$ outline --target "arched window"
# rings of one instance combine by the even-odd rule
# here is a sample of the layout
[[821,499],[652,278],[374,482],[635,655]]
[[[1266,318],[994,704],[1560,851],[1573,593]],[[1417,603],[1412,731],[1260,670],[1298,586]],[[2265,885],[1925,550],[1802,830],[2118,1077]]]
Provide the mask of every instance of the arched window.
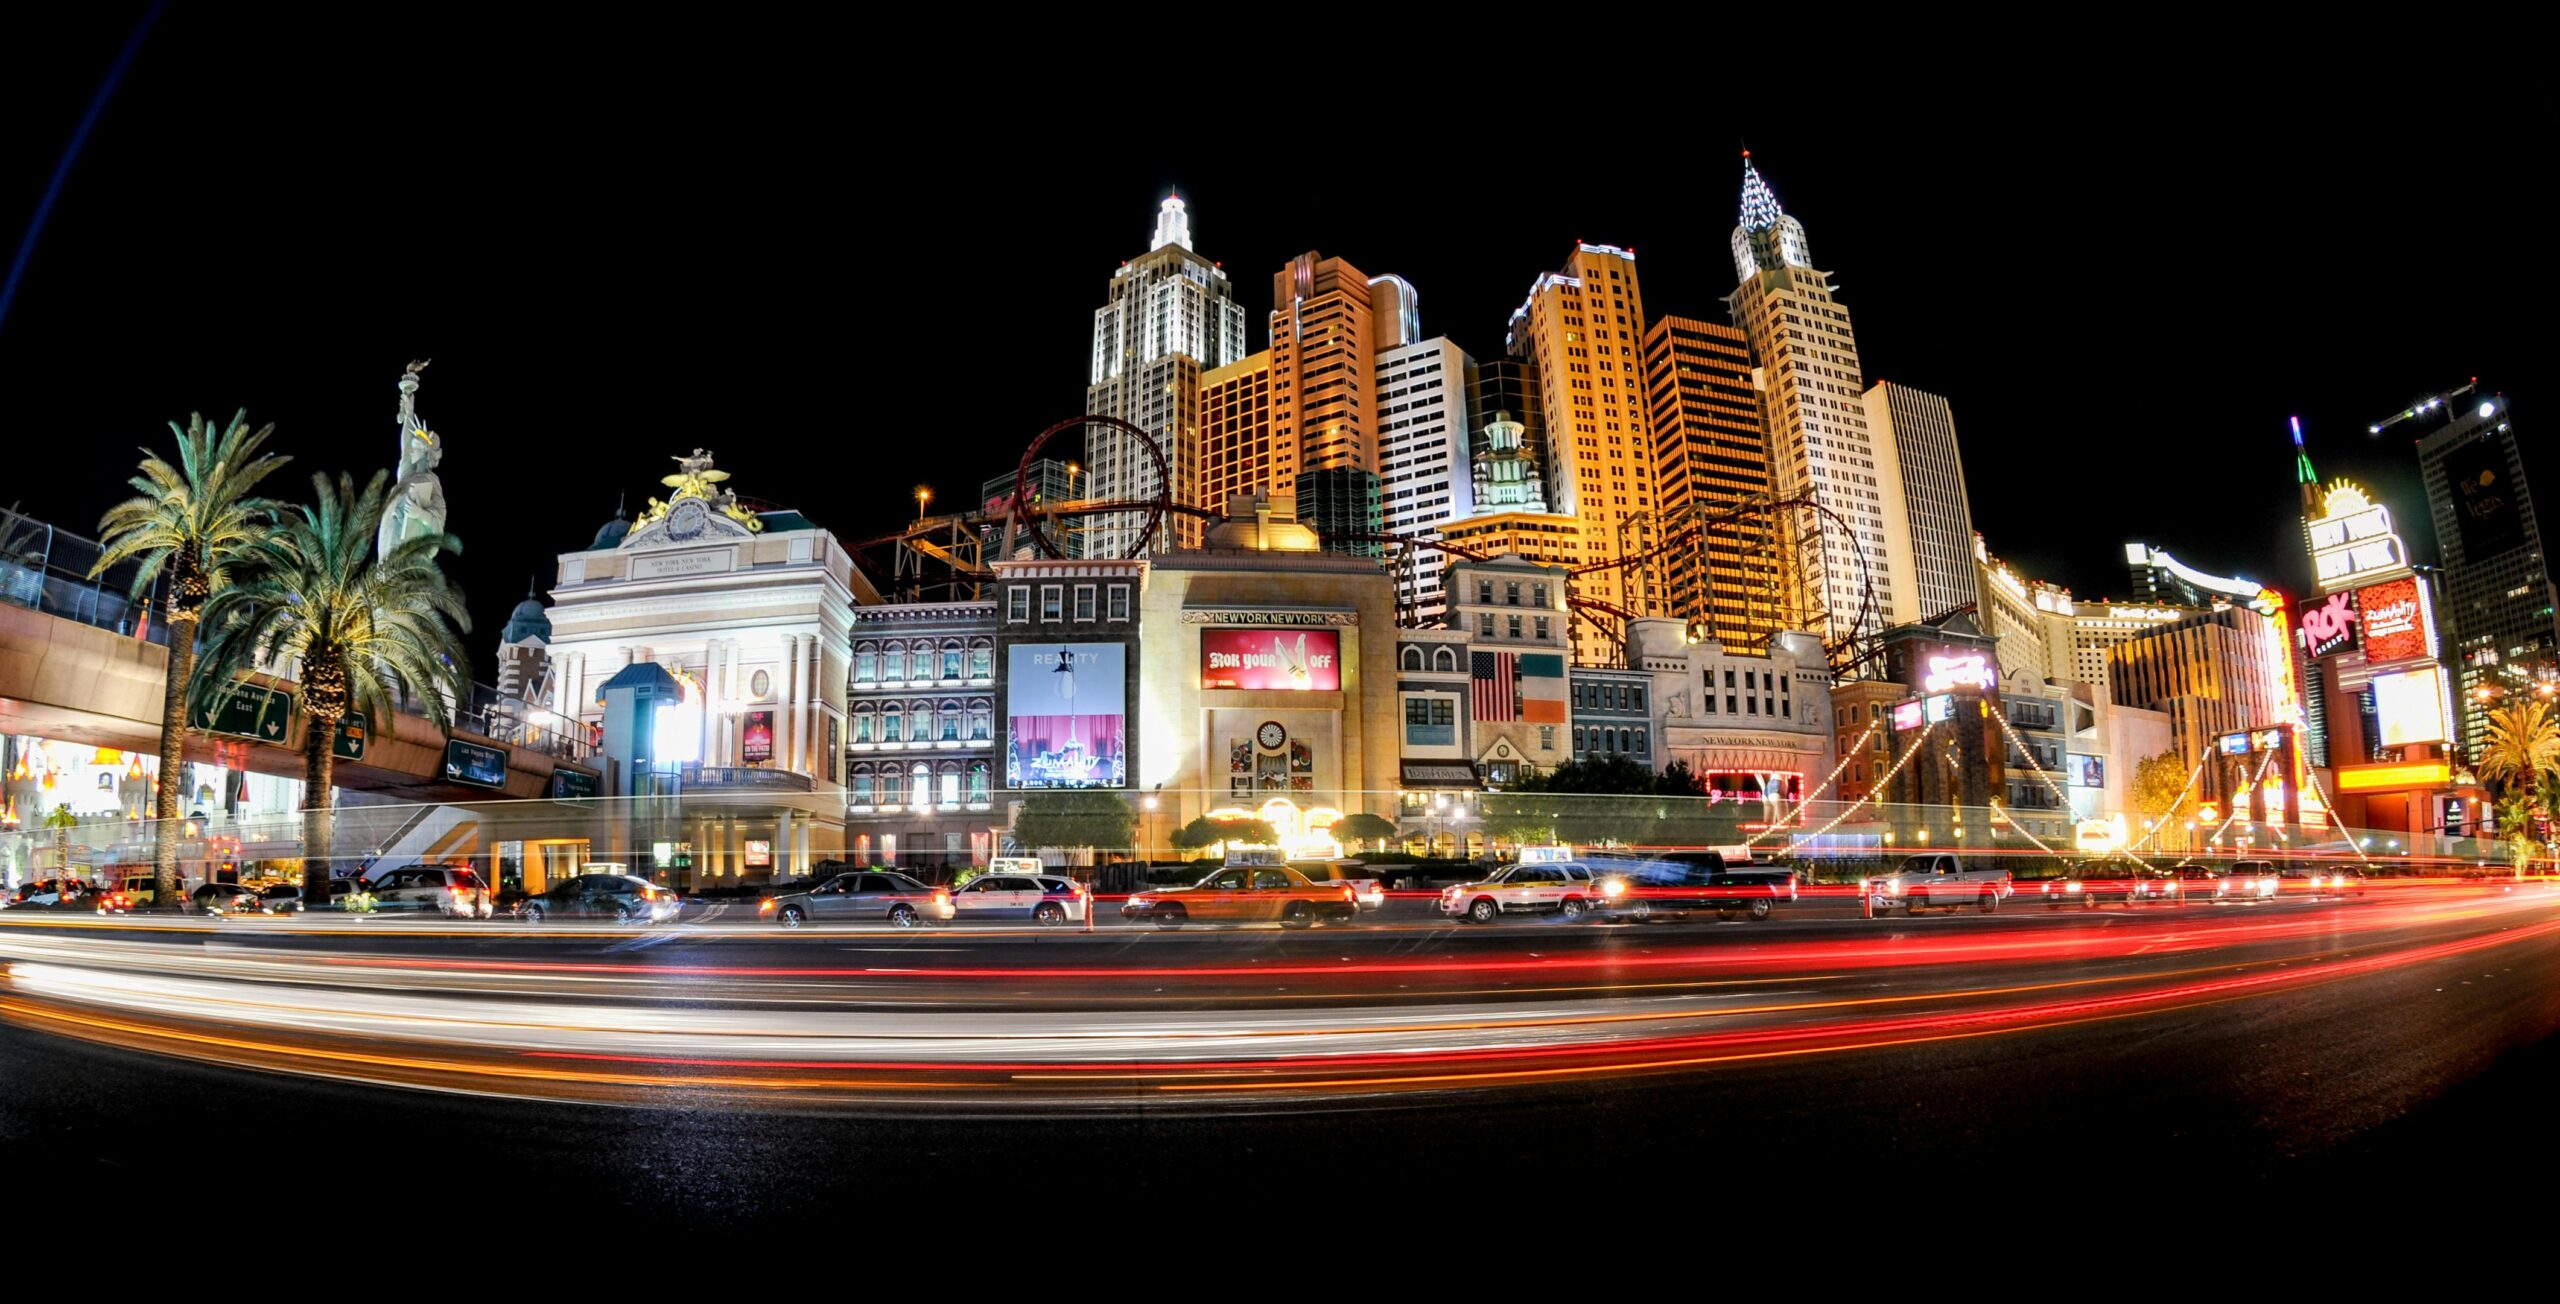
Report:
[[971,701],[969,710],[970,724],[969,740],[979,742],[990,741],[989,725],[991,710],[990,703],[983,698]]
[[867,805],[872,803],[874,796],[874,777],[872,767],[866,764],[853,767],[848,776],[851,804]]
[[1456,651],[1449,647],[1443,646],[1436,649],[1433,654],[1433,669],[1440,671],[1454,671],[1458,668]]
[[959,765],[955,762],[944,762],[939,771],[939,804],[946,807],[958,807],[961,803],[961,774]]
[[989,787],[990,767],[986,761],[972,762],[969,770],[968,801],[974,805],[984,805],[990,801]]
[[852,711],[852,743],[869,744],[875,741],[876,714],[868,703],[857,705]]
[[901,774],[895,765],[886,765],[879,770],[877,778],[878,800],[881,805],[896,805],[902,802]]
[[941,677],[947,680],[957,680],[963,677],[965,650],[961,640],[951,639],[943,643]]
[[1421,647],[1414,645],[1406,645],[1402,650],[1400,656],[1400,665],[1402,669],[1410,671],[1420,671],[1424,669],[1424,657]]
[[973,641],[970,651],[970,677],[974,679],[988,679],[992,677],[992,644],[990,640],[981,639]]
[[1586,750],[1586,732],[1583,727],[1577,726],[1572,729],[1572,748],[1577,754]]
[[881,707],[882,717],[881,742],[894,744],[904,741],[905,735],[902,730],[903,708],[899,703],[891,702]]
[[[912,701],[909,706],[910,720],[908,740],[919,743],[929,742],[933,736],[933,713],[931,701]],[[920,654],[930,656],[929,652]]]
[[[957,742],[961,736],[962,720],[960,704],[957,700],[945,700],[940,705],[939,712],[940,730],[938,736],[939,740]],[[948,655],[956,658],[959,654],[956,650]]]
[[878,649],[876,644],[867,642],[857,645],[854,655],[854,682],[864,684],[875,683],[878,677]]
[[929,766],[921,761],[911,765],[909,774],[910,792],[910,804],[919,807],[929,806],[933,802],[932,778]]
[[881,648],[881,664],[880,673],[883,680],[892,682],[904,679],[906,668],[903,643],[891,641],[883,644]]
[[919,682],[930,681],[934,676],[935,651],[929,642],[919,641],[911,646],[910,657],[910,678]]

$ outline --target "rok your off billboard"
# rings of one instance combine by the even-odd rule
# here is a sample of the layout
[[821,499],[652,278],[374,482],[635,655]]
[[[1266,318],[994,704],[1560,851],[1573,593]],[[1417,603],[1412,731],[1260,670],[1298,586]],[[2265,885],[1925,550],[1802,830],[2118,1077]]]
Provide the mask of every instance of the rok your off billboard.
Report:
[[1339,631],[1327,629],[1211,628],[1202,630],[1202,688],[1220,690],[1338,691],[1341,687]]

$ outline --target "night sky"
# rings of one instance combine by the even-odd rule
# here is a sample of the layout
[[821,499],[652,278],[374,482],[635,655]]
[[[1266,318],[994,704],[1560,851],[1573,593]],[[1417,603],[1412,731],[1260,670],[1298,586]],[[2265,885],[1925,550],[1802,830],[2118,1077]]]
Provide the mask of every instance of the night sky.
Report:
[[[138,455],[191,409],[276,421],[297,498],[310,471],[388,468],[401,365],[431,356],[420,408],[448,445],[442,469],[483,658],[525,584],[698,445],[712,449],[742,495],[798,508],[850,541],[894,527],[921,480],[950,498],[1011,467],[1038,428],[1081,410],[1091,318],[1118,263],[1141,253],[1167,186],[1191,200],[1196,246],[1236,278],[1260,348],[1272,271],[1309,247],[1415,283],[1425,331],[1495,357],[1509,311],[1578,238],[1636,248],[1649,310],[1722,320],[1744,143],[1852,312],[1866,371],[1952,400],[1978,529],[2021,570],[2093,596],[2124,592],[2121,544],[2141,537],[2203,568],[2304,588],[2286,415],[2303,415],[2319,472],[2374,481],[2423,558],[2433,554],[2409,435],[2367,436],[2366,425],[2471,377],[2522,402],[2532,474],[2560,493],[2531,432],[2554,387],[2537,304],[2551,300],[2549,102],[2509,100],[2488,75],[2447,96],[2334,84],[2327,100],[2245,65],[2115,80],[2077,67],[2019,82],[1947,76],[1952,90],[1795,121],[1685,74],[1653,95],[1641,69],[1587,110],[1524,119],[1509,92],[1476,79],[1384,89],[1376,69],[1346,70],[1338,115],[1270,123],[1251,60],[1235,60],[1223,109],[1175,106],[1185,126],[1133,128],[1123,101],[1097,126],[1074,84],[1137,75],[1125,55],[1061,51],[1042,68],[969,61],[905,66],[834,31],[655,29],[640,21],[472,26],[421,6],[281,20],[179,5],[150,32],[68,176],[0,330],[0,384],[14,438],[1,500],[86,534]],[[0,251],[14,256],[50,174],[142,7],[103,6],[0,37]]]

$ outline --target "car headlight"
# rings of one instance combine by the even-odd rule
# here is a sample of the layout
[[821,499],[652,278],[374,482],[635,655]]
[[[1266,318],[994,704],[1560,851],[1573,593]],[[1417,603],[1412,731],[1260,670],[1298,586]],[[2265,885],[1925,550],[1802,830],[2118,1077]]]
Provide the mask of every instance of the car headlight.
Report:
[[1126,905],[1133,908],[1143,908],[1152,905],[1152,898],[1142,895],[1134,895],[1127,899]]
[[1884,889],[1887,895],[1900,895],[1904,890],[1904,883],[1897,878],[1884,880]]
[[2064,888],[2065,893],[2081,891],[2082,884],[2077,881],[2065,881]]
[[1602,886],[1603,895],[1610,897],[1620,897],[1626,892],[1626,884],[1619,880],[1610,880]]

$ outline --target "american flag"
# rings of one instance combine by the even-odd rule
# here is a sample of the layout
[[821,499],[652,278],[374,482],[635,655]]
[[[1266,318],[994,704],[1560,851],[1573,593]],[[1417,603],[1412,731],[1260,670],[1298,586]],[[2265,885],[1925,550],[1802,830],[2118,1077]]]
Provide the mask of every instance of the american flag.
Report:
[[1517,684],[1517,657],[1511,653],[1473,652],[1471,659],[1471,702],[1472,718],[1481,721],[1511,721],[1518,719]]

